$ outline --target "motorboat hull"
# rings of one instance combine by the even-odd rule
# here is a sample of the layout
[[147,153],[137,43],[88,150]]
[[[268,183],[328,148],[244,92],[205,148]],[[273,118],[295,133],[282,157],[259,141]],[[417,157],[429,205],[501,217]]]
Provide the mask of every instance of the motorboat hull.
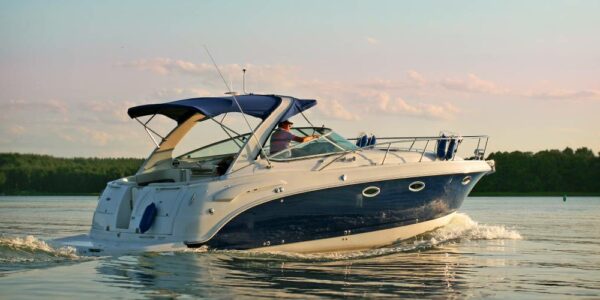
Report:
[[453,212],[445,216],[431,220],[392,228],[342,236],[280,245],[256,248],[251,251],[270,252],[316,253],[327,252],[340,252],[378,248],[393,244],[397,242],[411,238],[447,225],[457,213]]
[[[339,251],[380,247],[427,232],[447,224],[474,186],[489,170],[486,162],[468,163],[457,173],[448,173],[356,182],[331,184],[329,188],[320,188],[302,192],[293,192],[294,185],[306,186],[309,181],[323,183],[334,174],[324,174],[319,177],[299,178],[292,183],[293,175],[280,175],[288,181],[289,192],[274,193],[269,188],[246,193],[224,202],[218,197],[231,188],[210,190],[212,185],[230,187],[230,183],[214,181],[198,185],[148,186],[134,192],[135,186],[111,183],[99,200],[90,236],[79,236],[57,241],[62,245],[75,246],[80,252],[100,252],[173,251],[206,246],[215,249],[228,249],[270,251],[316,252]],[[145,207],[153,203],[158,203],[160,212],[148,233],[139,233],[137,227]],[[120,229],[118,223],[130,202],[132,206],[129,224]],[[214,220],[203,235],[196,233],[210,220]],[[377,188],[378,193],[374,195],[364,194],[371,188]],[[415,190],[410,188],[416,183],[422,183],[421,189]],[[267,201],[260,200],[265,194],[270,195]],[[264,181],[257,177],[254,186]],[[240,208],[228,210],[235,213],[226,212],[232,205]],[[196,194],[204,194],[201,199]],[[399,169],[389,171],[397,173]]]
[[[189,246],[207,245],[212,248],[225,249],[245,249],[262,248],[285,249],[292,248],[296,251],[305,252],[301,246],[281,247],[280,245],[352,236],[373,232],[379,232],[384,235],[388,234],[385,230],[409,227],[410,234],[404,233],[379,242],[367,242],[360,244],[362,248],[381,246],[428,231],[445,224],[449,216],[459,208],[471,189],[485,173],[444,175],[370,182],[314,191],[274,200],[254,207],[239,215],[228,223],[209,242]],[[307,247],[307,251],[327,251],[340,248],[326,245],[320,247],[312,245]],[[363,192],[370,187],[377,187],[380,193],[372,197],[365,196]],[[421,191],[410,191],[409,186],[416,182],[425,183]],[[467,176],[471,177],[468,183],[462,180]],[[414,224],[426,224],[420,227]],[[349,246],[354,249],[358,245]]]

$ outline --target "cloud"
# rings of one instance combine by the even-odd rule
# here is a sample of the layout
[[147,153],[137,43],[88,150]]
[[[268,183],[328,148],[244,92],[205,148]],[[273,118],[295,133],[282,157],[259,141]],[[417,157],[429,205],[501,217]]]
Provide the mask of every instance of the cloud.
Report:
[[366,40],[368,44],[375,45],[379,44],[379,40],[373,37],[365,37],[365,41]]
[[463,92],[472,93],[495,94],[505,94],[509,92],[509,90],[501,87],[497,84],[491,81],[484,80],[473,74],[468,74],[466,79],[461,79],[449,78],[442,80],[439,84],[443,87],[447,89]]
[[[206,81],[202,83],[207,84],[213,87],[222,87],[222,81],[214,65],[206,63],[195,63],[182,60],[167,58],[154,58],[152,59],[140,59],[129,62],[117,64],[118,66],[137,69],[143,71],[148,71],[156,74],[165,75],[177,74],[180,75],[188,75],[202,78]],[[246,80],[248,83],[257,82],[263,84],[273,85],[277,84],[280,88],[289,86],[295,81],[291,78],[296,73],[299,68],[295,66],[285,65],[226,64],[218,66],[229,85],[232,78],[237,79],[241,82],[243,73],[241,69],[246,69]]]
[[181,60],[176,60],[168,58],[154,58],[152,59],[141,59],[128,62],[124,63],[119,63],[116,65],[123,67],[128,67],[133,68],[144,71],[150,71],[155,73],[164,75],[169,74],[174,72],[191,73],[199,73],[206,72],[211,66],[207,64],[195,64],[187,61]]
[[416,71],[412,70],[409,70],[407,73],[408,77],[411,81],[412,82],[419,86],[424,86],[427,82],[424,76]]
[[4,111],[17,112],[49,112],[63,115],[68,113],[69,111],[68,105],[62,100],[52,99],[44,101],[31,101],[19,99],[12,99],[8,101],[0,104],[0,108]]
[[381,78],[374,79],[358,84],[359,87],[381,91],[386,90],[419,89],[426,86],[428,82],[423,75],[418,72],[413,70],[406,71],[406,77],[399,79],[379,79]]
[[317,108],[322,114],[328,117],[340,120],[351,121],[356,121],[361,119],[357,114],[350,111],[339,101],[334,99],[335,100],[331,100],[320,102],[320,104]]
[[103,130],[86,127],[79,127],[77,131],[80,135],[79,142],[85,144],[93,145],[98,146],[106,146],[112,139],[113,141],[113,136],[109,133]]
[[24,127],[19,125],[12,124],[14,125],[10,125],[5,131],[9,136],[13,137],[17,137],[22,135],[28,130]]
[[61,114],[67,114],[69,111],[67,104],[63,101],[54,99],[50,99],[47,103],[45,103],[49,109],[50,108],[53,111],[57,112]]
[[71,143],[76,141],[76,139],[71,135],[61,131],[56,131],[55,134],[58,138],[64,141],[71,142]]
[[369,112],[376,113],[399,115],[432,119],[450,119],[454,118],[456,114],[460,112],[458,108],[448,103],[442,105],[438,105],[426,103],[412,104],[400,97],[394,97],[387,93],[380,92],[369,96],[375,101],[366,106],[362,106],[364,110]]
[[121,123],[128,122],[130,119],[126,112],[131,107],[143,104],[141,101],[132,101],[128,100],[124,101],[108,100],[94,100],[76,104],[79,111],[78,116],[79,121],[84,120],[87,122],[102,123],[110,123],[119,122]]
[[165,88],[167,89],[162,89],[156,92],[155,93],[156,97],[161,99],[182,98],[204,97],[211,96],[215,95],[206,89],[196,88]]
[[[460,96],[469,95],[499,95],[537,99],[600,99],[600,91],[594,90],[571,91],[567,90],[545,90],[526,92],[508,88],[500,84],[471,73],[456,77],[437,78],[426,76],[416,70],[407,70],[404,77],[387,79],[375,78],[360,82],[343,82],[308,79],[299,75],[300,68],[287,65],[277,65],[230,64],[219,66],[226,78],[240,78],[236,81],[241,83],[241,71],[244,67],[249,70],[246,79],[250,91],[257,93],[275,93],[295,95],[301,97],[320,99],[320,104],[317,111],[330,118],[351,121],[360,120],[361,112],[365,109],[364,100],[369,101],[369,96],[377,95],[374,104],[379,113],[403,115],[427,119],[450,119],[460,112],[459,108],[444,101],[450,96],[449,92],[458,92]],[[161,89],[155,92],[155,97],[163,99],[182,98],[214,95],[223,92],[222,84],[212,64],[200,63],[168,58],[139,59],[120,65],[163,75],[188,75],[205,79],[201,88],[194,87]],[[408,101],[406,97],[428,98],[430,103],[415,103]],[[365,37],[368,43],[375,44],[380,41],[372,37]],[[234,89],[238,92],[242,88]]]
[[526,97],[538,99],[596,99],[600,99],[600,90],[590,90],[592,89],[584,90],[570,90],[556,89],[558,90],[538,91],[531,91],[521,94]]

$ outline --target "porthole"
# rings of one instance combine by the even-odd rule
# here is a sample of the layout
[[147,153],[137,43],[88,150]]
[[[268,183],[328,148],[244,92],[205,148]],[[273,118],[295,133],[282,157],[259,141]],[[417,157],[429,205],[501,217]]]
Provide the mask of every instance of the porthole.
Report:
[[470,183],[472,181],[472,177],[470,176],[465,176],[462,180],[462,182],[461,180],[462,185],[466,185]]
[[414,181],[416,182],[412,182],[409,186],[409,190],[413,192],[418,192],[424,189],[425,187],[425,183],[420,181]]
[[373,186],[369,186],[362,191],[362,195],[366,197],[374,197],[378,195],[381,191],[380,188]]

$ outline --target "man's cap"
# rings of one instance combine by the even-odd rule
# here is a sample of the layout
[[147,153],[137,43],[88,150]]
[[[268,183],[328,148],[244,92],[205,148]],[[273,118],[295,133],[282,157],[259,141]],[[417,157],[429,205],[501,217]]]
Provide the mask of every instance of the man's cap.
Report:
[[285,120],[278,123],[281,125],[288,123],[286,124],[292,124],[294,123],[288,120]]

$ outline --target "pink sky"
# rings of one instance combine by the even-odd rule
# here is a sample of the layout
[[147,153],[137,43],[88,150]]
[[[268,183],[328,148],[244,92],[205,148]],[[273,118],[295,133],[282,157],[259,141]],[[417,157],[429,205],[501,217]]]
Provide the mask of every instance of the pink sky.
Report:
[[600,152],[600,67],[599,2],[586,1],[494,2],[411,3],[389,2],[254,2],[181,2],[177,5],[109,2],[43,2],[15,1],[0,4],[0,152],[44,153],[60,156],[124,156],[145,157],[153,147],[139,125],[125,115],[127,108],[138,104],[162,102],[198,96],[220,96],[226,90],[201,46],[207,44],[236,90],[241,92],[241,68],[248,69],[247,90],[256,93],[272,93],[319,99],[319,104],[310,114],[314,124],[325,124],[350,138],[363,131],[382,136],[436,135],[441,129],[465,134],[489,134],[491,151],[526,151],[586,147]]

